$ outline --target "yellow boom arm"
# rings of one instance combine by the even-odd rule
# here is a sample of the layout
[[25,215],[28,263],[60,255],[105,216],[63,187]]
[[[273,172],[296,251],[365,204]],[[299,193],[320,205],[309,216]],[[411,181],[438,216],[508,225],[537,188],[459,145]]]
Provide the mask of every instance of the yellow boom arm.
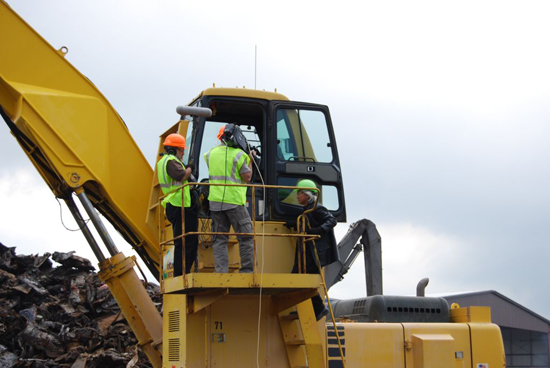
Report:
[[[97,257],[100,263],[100,277],[108,286],[153,366],[160,367],[162,363],[162,319],[134,270],[134,257],[127,258],[118,251],[93,208],[102,213],[134,248],[154,275],[159,276],[159,251],[158,238],[145,223],[153,171],[136,144],[124,123],[111,105],[92,83],[65,60],[66,49],[55,50],[4,2],[0,0],[0,46],[2,53],[0,60],[0,113],[23,149],[56,197],[64,199]],[[106,259],[82,219],[73,199],[73,192],[78,196],[112,257]]]
[[3,116],[16,138],[56,197],[68,199],[75,188],[82,187],[95,208],[106,217],[139,254],[154,275],[158,275],[159,265],[158,236],[146,224],[145,217],[148,211],[148,202],[153,171],[135,142],[121,118],[107,100],[94,85],[65,59],[66,49],[55,50],[4,2],[0,0],[0,37],[2,53],[0,60],[0,104],[3,110]]

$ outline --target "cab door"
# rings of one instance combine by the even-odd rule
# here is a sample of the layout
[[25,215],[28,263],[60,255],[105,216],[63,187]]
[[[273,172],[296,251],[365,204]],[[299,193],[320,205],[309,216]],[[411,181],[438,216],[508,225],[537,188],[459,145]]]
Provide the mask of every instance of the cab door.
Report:
[[[302,179],[309,179],[315,182],[320,191],[319,203],[325,207],[341,222],[346,222],[346,216],[343,183],[337,147],[328,107],[322,105],[281,101],[271,103],[270,116],[270,127],[271,151],[269,156],[270,160],[270,181],[277,185],[288,186],[295,186]],[[278,189],[272,192],[273,200],[272,214],[274,219],[287,219],[296,218],[302,211],[302,207],[297,202],[295,190],[283,189]]]

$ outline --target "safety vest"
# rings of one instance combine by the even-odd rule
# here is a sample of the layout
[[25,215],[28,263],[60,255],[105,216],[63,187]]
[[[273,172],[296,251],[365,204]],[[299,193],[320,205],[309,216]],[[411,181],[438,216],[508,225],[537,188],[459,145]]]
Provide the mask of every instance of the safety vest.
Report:
[[[248,155],[240,149],[226,146],[216,146],[203,155],[209,169],[209,182],[212,184],[242,184],[241,176],[239,172],[243,164],[249,164],[250,159]],[[243,205],[246,203],[246,197],[247,187],[225,186],[219,186],[211,185],[209,188],[209,201],[216,202]]]
[[[174,190],[183,184],[167,174],[167,165],[169,161],[174,160],[181,164],[184,169],[186,169],[182,161],[174,155],[165,154],[157,163],[157,169],[159,184],[164,195]],[[176,207],[182,207],[182,193],[180,189],[167,195],[162,201],[162,205],[165,207],[167,202]],[[184,187],[185,192],[185,207],[190,207],[191,203],[190,190],[189,186]],[[187,180],[182,183],[186,185]]]

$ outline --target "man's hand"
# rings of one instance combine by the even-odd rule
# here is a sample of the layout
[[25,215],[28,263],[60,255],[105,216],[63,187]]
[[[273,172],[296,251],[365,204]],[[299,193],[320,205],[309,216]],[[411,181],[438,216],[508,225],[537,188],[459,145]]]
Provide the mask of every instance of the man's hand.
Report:
[[193,162],[190,162],[188,163],[186,168],[192,169],[191,170],[191,172],[194,172],[196,167],[195,166]]
[[258,159],[257,152],[255,150],[251,150],[253,151],[250,151],[249,155],[248,155],[250,159],[249,167],[252,171],[253,170],[254,164],[254,162],[259,162],[257,161]]
[[297,224],[296,221],[290,220],[289,221],[285,221],[287,222],[283,225],[289,229],[295,229]]
[[317,228],[312,228],[307,230],[306,233],[312,235],[322,235],[324,232],[322,228],[316,227]]

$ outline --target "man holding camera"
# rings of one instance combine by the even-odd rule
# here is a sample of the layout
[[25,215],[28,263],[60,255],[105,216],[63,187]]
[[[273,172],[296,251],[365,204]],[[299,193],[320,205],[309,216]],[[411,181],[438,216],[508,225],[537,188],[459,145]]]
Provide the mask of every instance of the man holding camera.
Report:
[[[209,169],[209,183],[214,184],[245,184],[251,182],[252,176],[251,158],[242,148],[246,141],[239,128],[233,124],[228,124],[220,129],[217,137],[222,144],[211,149],[203,156]],[[229,233],[231,225],[236,233],[253,233],[252,222],[246,206],[246,197],[247,187],[223,185],[210,185],[208,197],[212,220],[212,232]],[[228,273],[228,255],[227,244],[229,235],[218,234],[214,236],[213,249],[216,273]],[[238,235],[241,264],[240,273],[252,273],[254,269],[253,248],[253,237],[246,235]]]

